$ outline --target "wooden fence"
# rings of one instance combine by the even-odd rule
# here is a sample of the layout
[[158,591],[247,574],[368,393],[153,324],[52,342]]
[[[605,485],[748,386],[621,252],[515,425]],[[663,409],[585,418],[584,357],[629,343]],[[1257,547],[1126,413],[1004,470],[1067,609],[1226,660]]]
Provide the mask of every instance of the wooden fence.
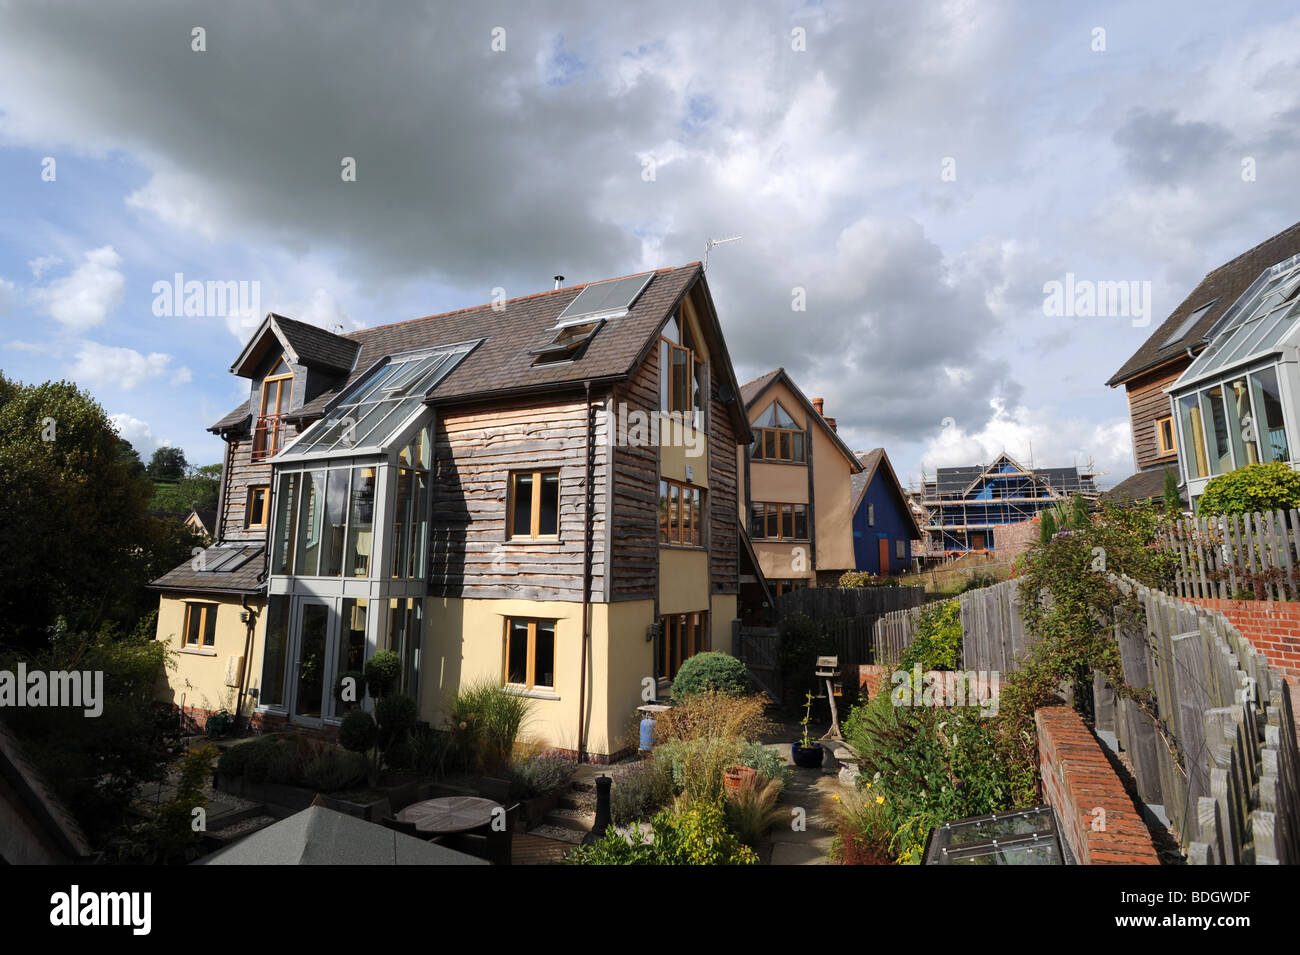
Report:
[[[1116,635],[1125,684],[1145,693],[1146,705],[1120,696],[1096,673],[1093,700],[1097,731],[1111,731],[1129,758],[1141,799],[1162,808],[1178,834],[1191,864],[1300,864],[1300,752],[1289,694],[1284,680],[1223,615],[1117,577],[1124,591],[1136,594],[1143,612],[1134,618],[1117,607]],[[961,595],[962,668],[1012,673],[1037,638],[1023,628],[1018,580]],[[919,609],[885,614],[873,628],[876,658],[896,661],[914,637]]]
[[1165,526],[1159,537],[1160,546],[1174,554],[1178,560],[1175,589],[1178,597],[1229,598],[1242,591],[1250,591],[1259,599],[1300,600],[1300,511],[1292,509],[1239,515],[1179,519]]
[[889,612],[921,605],[925,599],[924,588],[912,586],[888,587],[833,588],[829,587],[804,588],[784,594],[776,599],[776,606],[782,617],[792,613],[801,613],[815,619],[869,617],[874,618]]
[[776,701],[782,701],[784,693],[780,648],[780,631],[776,628],[742,627],[740,620],[733,620],[733,654],[744,663],[754,681]]

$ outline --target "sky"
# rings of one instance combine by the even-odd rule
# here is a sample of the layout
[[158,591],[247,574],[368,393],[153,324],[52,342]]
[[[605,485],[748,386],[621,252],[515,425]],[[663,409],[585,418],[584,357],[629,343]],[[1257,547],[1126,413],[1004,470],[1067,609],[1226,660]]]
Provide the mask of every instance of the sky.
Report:
[[[940,466],[985,463],[1002,451],[1039,466],[1092,465],[1109,487],[1134,471],[1125,394],[1104,384],[1208,271],[1297,221],[1295,175],[1300,155],[1300,14],[1288,3],[751,3],[588,3],[84,2],[0,3],[0,371],[25,383],[68,378],[92,393],[146,460],[159,445],[180,446],[194,465],[221,461],[221,440],[205,430],[248,394],[229,368],[266,310],[338,330],[368,327],[549,289],[558,272],[570,285],[703,259],[707,240],[743,236],[710,252],[708,280],[740,382],[783,366],[810,397],[820,397],[852,448],[885,447],[905,484]],[[1137,283],[1123,315],[1052,309],[1051,283]],[[245,299],[189,316],[169,306],[180,282],[242,283]]]

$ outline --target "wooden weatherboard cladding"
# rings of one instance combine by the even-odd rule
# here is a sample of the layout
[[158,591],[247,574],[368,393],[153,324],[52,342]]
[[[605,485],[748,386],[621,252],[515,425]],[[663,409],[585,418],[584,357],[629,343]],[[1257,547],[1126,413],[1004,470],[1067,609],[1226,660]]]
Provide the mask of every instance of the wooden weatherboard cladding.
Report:
[[1176,451],[1161,454],[1156,421],[1170,415],[1169,399],[1163,390],[1170,386],[1186,367],[1186,363],[1174,363],[1133,380],[1126,385],[1137,469],[1142,470],[1161,464],[1175,463],[1177,459]]
[[[658,497],[658,448],[632,445],[625,441],[614,448],[614,504],[612,572],[612,600],[652,599],[657,596],[659,516]],[[614,389],[614,408],[627,408],[627,414],[638,411],[648,415],[657,413],[660,406],[660,350],[656,343],[632,377]]]
[[[587,428],[582,394],[551,398],[549,403],[522,400],[463,408],[445,408],[440,412],[434,439],[434,498],[431,527],[430,596],[582,600],[582,583]],[[512,474],[559,471],[559,536],[548,538],[508,537]],[[593,395],[591,412],[595,419],[592,546],[592,599],[601,600],[604,592],[605,485],[601,479],[607,460],[603,398]]]

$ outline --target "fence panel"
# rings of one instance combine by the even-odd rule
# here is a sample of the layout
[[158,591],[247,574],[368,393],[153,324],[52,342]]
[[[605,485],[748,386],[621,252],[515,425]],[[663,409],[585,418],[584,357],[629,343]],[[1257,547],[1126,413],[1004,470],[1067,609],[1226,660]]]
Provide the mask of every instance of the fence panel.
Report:
[[1160,546],[1177,557],[1174,588],[1176,596],[1187,598],[1229,598],[1242,591],[1251,591],[1261,599],[1300,600],[1300,511],[1293,509],[1211,517],[1181,517],[1165,526],[1158,538]]

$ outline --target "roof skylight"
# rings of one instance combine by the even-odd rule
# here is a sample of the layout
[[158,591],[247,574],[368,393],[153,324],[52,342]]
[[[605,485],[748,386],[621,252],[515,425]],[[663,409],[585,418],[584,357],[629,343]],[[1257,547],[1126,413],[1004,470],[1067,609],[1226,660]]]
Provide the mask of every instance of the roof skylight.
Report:
[[1174,331],[1165,339],[1160,348],[1165,348],[1183,339],[1217,301],[1217,299],[1195,309],[1189,313]]

